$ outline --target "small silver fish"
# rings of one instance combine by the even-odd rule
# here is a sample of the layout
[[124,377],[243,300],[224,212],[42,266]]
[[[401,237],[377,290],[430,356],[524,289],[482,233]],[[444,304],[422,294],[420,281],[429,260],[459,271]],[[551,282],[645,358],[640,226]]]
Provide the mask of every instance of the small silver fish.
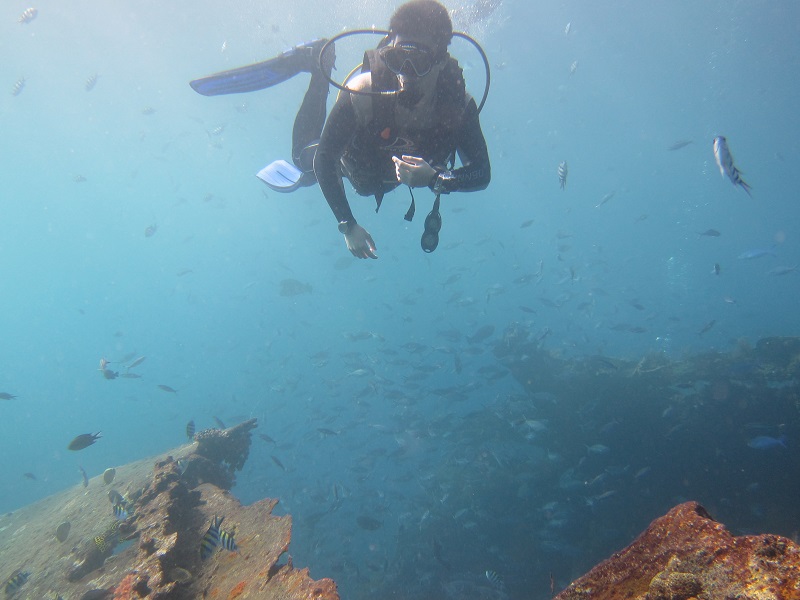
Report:
[[94,74],[86,79],[84,86],[85,90],[88,92],[93,90],[97,82],[98,78],[98,74]]
[[38,11],[35,7],[31,7],[24,10],[18,19],[18,24],[27,24],[34,20],[38,15]]
[[570,66],[570,75],[574,75],[576,72],[578,68],[578,61],[576,60],[575,62],[574,60]]
[[568,170],[568,166],[566,161],[561,161],[558,167],[557,172],[560,185],[561,189],[565,189],[567,182]]
[[26,83],[25,77],[22,77],[16,81],[12,88],[11,93],[12,96],[17,96],[21,94],[25,87]]
[[725,136],[716,136],[713,141],[713,150],[716,162],[722,176],[727,176],[734,185],[741,186],[751,197],[750,186],[742,178],[739,170],[735,165],[726,140]]

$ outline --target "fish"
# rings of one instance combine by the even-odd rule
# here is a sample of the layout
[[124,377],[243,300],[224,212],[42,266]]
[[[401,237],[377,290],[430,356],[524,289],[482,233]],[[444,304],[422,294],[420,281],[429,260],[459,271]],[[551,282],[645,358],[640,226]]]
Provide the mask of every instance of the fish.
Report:
[[669,151],[675,151],[683,148],[693,143],[693,140],[680,140],[675,142],[666,149]]
[[10,596],[14,595],[30,577],[30,573],[26,571],[22,571],[21,569],[17,569],[6,581],[4,587],[5,595]]
[[144,235],[148,238],[153,236],[157,231],[158,229],[157,225],[153,224],[147,226],[144,231]]
[[323,437],[339,435],[339,432],[326,428],[317,428],[317,430]]
[[721,271],[721,266],[718,264],[720,263],[715,263],[712,270],[712,274],[719,275],[720,275]]
[[725,136],[716,136],[713,141],[713,150],[716,162],[719,168],[721,176],[727,176],[735,186],[740,186],[752,197],[751,191],[751,186],[742,179],[741,173],[735,165],[726,140]]
[[83,183],[87,181],[86,177],[80,174],[73,176],[73,181],[77,183]]
[[87,78],[84,84],[85,91],[89,92],[93,90],[98,80],[98,74],[94,74]]
[[610,449],[606,446],[602,444],[595,444],[591,446],[587,446],[587,452],[590,454],[596,454],[594,455],[604,454],[608,453]]
[[220,429],[225,429],[227,428],[225,424],[222,420],[215,416],[212,417],[216,424]]
[[576,73],[578,66],[578,61],[576,60],[572,62],[572,64],[570,66],[570,75],[574,75]]
[[36,475],[30,472],[27,472],[23,474],[24,477],[31,480],[36,481],[37,479]]
[[106,380],[111,380],[115,379],[119,376],[119,372],[114,371],[109,369],[102,369],[101,372]]
[[737,258],[741,260],[753,260],[761,258],[768,256],[777,256],[774,245],[769,248],[759,248],[745,251],[740,254]]
[[65,521],[58,526],[56,530],[56,539],[62,544],[67,538],[69,534],[71,528],[71,524],[69,521]]
[[209,558],[215,551],[220,541],[220,527],[225,517],[218,517],[215,515],[213,520],[207,531],[202,538],[200,546],[200,556],[202,560]]
[[568,170],[568,166],[566,161],[561,161],[558,166],[557,172],[560,185],[561,189],[565,189],[567,182]]
[[235,532],[229,532],[224,530],[220,532],[220,545],[225,549],[232,552],[235,552],[239,549],[235,541]]
[[259,433],[258,436],[259,437],[266,442],[274,444],[276,444],[275,440],[268,435],[263,433]]
[[287,297],[295,296],[312,292],[312,287],[310,284],[304,283],[294,279],[285,279],[280,282],[280,295]]
[[771,450],[780,447],[787,448],[787,439],[784,434],[777,438],[765,435],[760,435],[749,440],[747,444],[750,448],[758,450]]
[[113,505],[112,510],[113,513],[116,518],[123,521],[129,518],[130,514],[128,504],[123,501],[119,503]]
[[140,356],[127,365],[126,369],[130,370],[131,369],[141,364],[146,360],[146,356]]
[[722,234],[717,230],[713,229],[707,229],[706,231],[702,232],[698,232],[698,236],[714,237],[718,237]]
[[601,198],[600,202],[596,205],[595,204],[595,208],[599,208],[601,207],[615,196],[615,191],[611,192],[607,193]]
[[712,319],[712,320],[707,323],[698,331],[698,335],[701,336],[713,328],[716,322],[717,321]]
[[156,111],[157,110],[152,107],[149,106],[145,107],[141,110],[141,114],[145,116],[149,116],[154,115]]
[[503,582],[501,578],[495,571],[491,570],[486,570],[484,574],[487,580],[493,585],[499,587],[503,587]]
[[83,467],[79,466],[78,468],[82,475],[82,480],[83,486],[84,488],[88,487],[89,483],[89,479],[87,474]]
[[20,24],[27,24],[33,21],[38,15],[38,9],[33,7],[29,7],[22,12],[17,21]]
[[282,463],[276,456],[272,455],[271,454],[271,458],[274,463],[275,464],[284,471],[286,471],[285,467]]
[[107,468],[103,474],[103,482],[107,485],[113,482],[116,472],[115,468]]
[[17,398],[17,396],[6,392],[0,392],[0,400],[12,400]]
[[157,387],[163,391],[170,393],[177,394],[177,390],[173,388],[168,385],[162,384],[158,384]]
[[189,464],[188,460],[182,459],[178,459],[176,462],[179,472],[180,475],[183,475],[186,471],[189,465]]
[[568,22],[566,25],[564,30],[565,36],[569,36],[569,35],[571,31],[571,22]]
[[526,228],[531,226],[535,221],[534,219],[529,219],[520,224],[520,227],[521,229]]
[[110,502],[114,505],[119,504],[125,502],[123,497],[116,489],[111,489],[108,493],[108,497]]
[[767,273],[774,276],[779,276],[786,275],[790,273],[798,271],[798,265],[793,265],[791,266],[779,266],[775,267]]
[[26,78],[21,76],[14,84],[11,91],[11,95],[16,97],[20,95],[24,89],[26,84]]
[[72,451],[78,451],[86,448],[95,443],[101,436],[101,432],[94,434],[89,433],[76,436],[68,445],[68,449]]
[[193,438],[195,434],[196,429],[195,428],[195,424],[194,420],[190,420],[186,425],[186,429],[185,430],[187,438],[191,441]]

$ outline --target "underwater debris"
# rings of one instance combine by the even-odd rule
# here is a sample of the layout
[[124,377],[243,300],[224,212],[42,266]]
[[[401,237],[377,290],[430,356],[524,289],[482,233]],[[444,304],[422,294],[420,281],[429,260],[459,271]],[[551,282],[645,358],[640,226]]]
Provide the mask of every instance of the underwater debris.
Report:
[[730,598],[797,598],[799,582],[797,576],[800,571],[800,546],[788,539],[773,535],[762,535],[734,537],[697,502],[687,502],[674,508],[651,524],[631,545],[595,567],[556,596],[554,600],[576,600],[590,597],[594,600],[646,600],[663,599],[686,600],[699,597]]
[[[77,486],[1,517],[14,532],[34,522],[37,526],[26,529],[26,544],[0,545],[0,564],[25,567],[24,571],[36,576],[12,579],[21,573],[3,573],[10,591],[22,587],[12,598],[80,599],[119,598],[201,598],[216,590],[222,599],[248,595],[281,598],[285,600],[339,600],[333,580],[313,581],[306,570],[277,562],[287,552],[291,536],[291,517],[271,514],[278,500],[265,499],[243,507],[227,490],[208,482],[206,475],[230,483],[234,464],[244,465],[255,420],[225,431],[217,430],[205,436],[205,456],[198,455],[196,446],[175,448],[175,458],[167,454],[119,467],[125,475],[124,495],[117,490],[96,488],[92,494]],[[236,548],[238,532],[247,532],[243,560],[214,559],[203,563],[197,550],[201,538],[214,514],[223,515],[237,525],[235,531],[220,532],[220,545],[229,550]],[[107,499],[113,505],[122,503],[132,516],[124,521],[110,517]],[[54,532],[57,539],[72,542],[69,546],[52,543]],[[180,475],[188,467],[189,478]]]

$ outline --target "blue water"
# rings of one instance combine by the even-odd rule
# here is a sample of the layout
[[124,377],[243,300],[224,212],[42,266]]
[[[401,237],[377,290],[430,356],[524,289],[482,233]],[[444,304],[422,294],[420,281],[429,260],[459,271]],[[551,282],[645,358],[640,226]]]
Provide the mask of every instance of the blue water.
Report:
[[[481,118],[492,158],[493,180],[487,191],[443,197],[441,244],[431,256],[418,248],[431,194],[419,190],[416,220],[403,221],[409,198],[402,188],[387,196],[378,215],[373,200],[349,195],[356,217],[376,239],[379,261],[352,260],[318,188],[276,195],[253,176],[265,163],[289,155],[291,126],[307,82],[302,76],[262,93],[204,98],[189,89],[189,79],[273,56],[296,43],[353,28],[385,25],[397,2],[146,2],[41,2],[34,22],[16,23],[26,4],[6,1],[0,11],[0,282],[0,389],[19,398],[0,402],[0,510],[8,511],[80,482],[79,464],[93,477],[107,467],[167,450],[184,441],[184,424],[193,417],[199,429],[255,417],[277,446],[257,440],[235,490],[246,502],[269,495],[296,518],[292,554],[317,577],[333,576],[345,597],[365,595],[398,573],[415,529],[429,552],[426,530],[458,481],[439,482],[448,465],[474,464],[484,480],[512,459],[491,456],[468,417],[472,411],[515,408],[504,419],[537,419],[543,411],[490,351],[513,323],[557,357],[577,359],[596,354],[637,362],[649,353],[680,360],[705,351],[726,352],[768,336],[800,334],[798,273],[770,274],[771,269],[800,264],[798,138],[800,7],[791,1],[538,3],[508,0],[466,30],[480,41],[492,62],[492,90]],[[502,532],[514,528],[515,515],[501,510],[452,519],[462,545],[484,549],[485,565],[449,564],[453,573],[419,576],[449,594],[488,568],[505,577],[492,594],[513,596],[513,575],[502,570],[511,561],[557,575],[559,588],[603,557],[556,527],[578,522],[575,505],[563,509],[578,455],[598,440],[584,428],[567,426],[572,415],[564,404],[562,424],[506,452],[529,466],[524,482],[496,480],[495,497],[523,494],[522,483],[536,491],[551,528],[533,533],[532,550],[504,547]],[[618,549],[673,503],[701,493],[690,485],[655,499],[635,490],[605,498],[639,519],[626,527],[591,511],[592,534]],[[723,134],[754,197],[719,176],[710,144]],[[99,359],[118,360],[145,355],[136,379],[105,380],[98,371]],[[453,45],[475,96],[484,86],[480,58],[459,41]],[[337,47],[340,79],[375,39],[348,39]],[[75,434],[99,431],[103,438],[77,455],[65,449]],[[798,419],[796,414],[774,414],[770,431],[743,432],[736,449],[758,434],[779,435],[778,424]],[[285,278],[312,285],[312,293],[280,296]],[[477,346],[465,340],[483,325],[494,325],[494,335]],[[775,245],[775,255],[744,261],[741,253]],[[555,169],[562,160],[570,165],[566,189],[561,191]],[[577,448],[574,458],[552,459],[552,446]],[[364,513],[382,523],[374,532],[355,525]],[[795,519],[769,524],[786,536],[797,530]],[[606,440],[616,454],[604,468],[634,463]],[[730,498],[730,491],[703,488],[703,495]],[[736,499],[747,513],[758,512],[746,497]],[[796,457],[797,439],[790,440],[785,453]],[[667,149],[682,139],[693,142],[677,151]],[[720,237],[698,236],[713,227]],[[534,594],[550,593],[545,580]]]

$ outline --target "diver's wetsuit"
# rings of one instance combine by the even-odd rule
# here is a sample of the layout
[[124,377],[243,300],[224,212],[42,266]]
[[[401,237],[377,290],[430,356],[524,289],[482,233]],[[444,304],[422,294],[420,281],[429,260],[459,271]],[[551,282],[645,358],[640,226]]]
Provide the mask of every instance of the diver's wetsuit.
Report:
[[344,190],[342,177],[346,175],[360,195],[375,195],[379,205],[383,194],[399,186],[391,156],[411,155],[424,158],[432,167],[443,170],[452,151],[456,150],[463,166],[452,171],[453,175],[444,192],[483,190],[489,185],[491,174],[487,145],[481,129],[476,103],[473,98],[465,97],[466,105],[459,125],[444,137],[435,127],[394,136],[389,140],[359,123],[349,94],[342,93],[327,118],[314,161],[314,171],[322,191],[338,222],[355,221]]

